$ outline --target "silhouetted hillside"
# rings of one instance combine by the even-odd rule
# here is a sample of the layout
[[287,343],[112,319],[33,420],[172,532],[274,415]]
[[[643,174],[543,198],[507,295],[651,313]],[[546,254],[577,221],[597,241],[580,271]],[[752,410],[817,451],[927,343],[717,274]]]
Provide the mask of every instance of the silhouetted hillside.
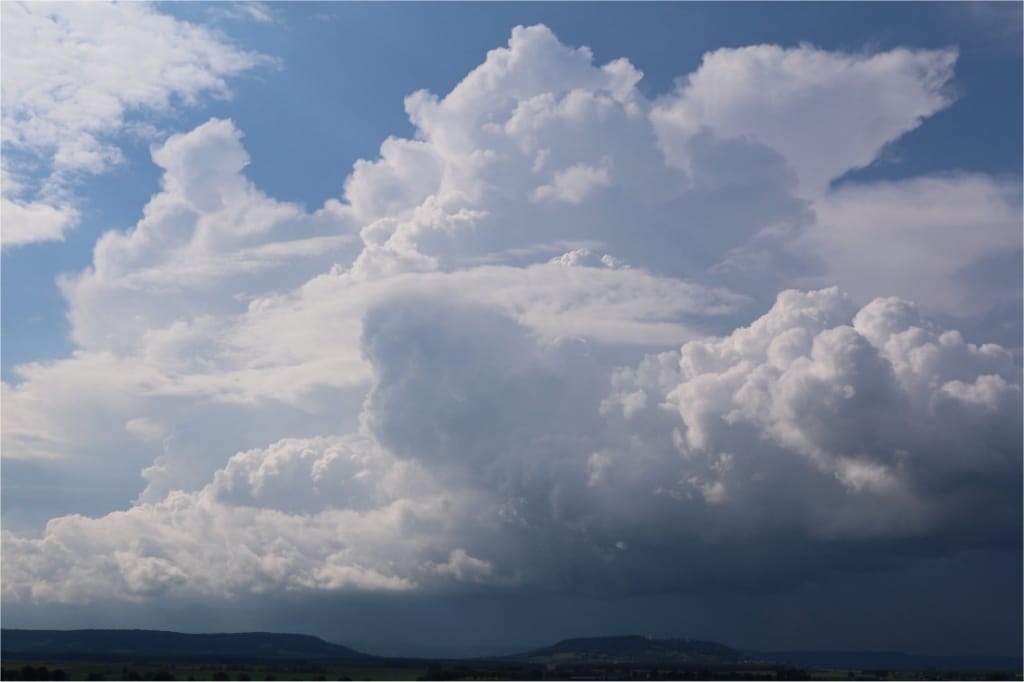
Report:
[[739,650],[717,642],[679,639],[657,639],[639,636],[620,636],[567,639],[554,645],[504,658],[536,664],[553,664],[563,667],[622,666],[692,667],[701,666],[716,668],[727,666],[749,667],[759,661],[763,664],[832,669],[888,671],[997,672],[1022,672],[1022,660],[1011,657],[976,656],[918,656],[899,652],[813,651],[761,652]]
[[180,658],[192,657],[230,659],[339,659],[370,658],[369,655],[307,635],[256,632],[242,633],[193,634],[148,630],[38,630],[4,629],[0,632],[0,648],[5,659],[52,657],[115,657],[134,656]]
[[533,662],[572,664],[692,664],[696,665],[733,663],[743,660],[744,656],[740,651],[719,643],[708,641],[677,639],[656,639],[639,636],[619,636],[613,637],[578,638],[560,641],[556,644],[512,657]]

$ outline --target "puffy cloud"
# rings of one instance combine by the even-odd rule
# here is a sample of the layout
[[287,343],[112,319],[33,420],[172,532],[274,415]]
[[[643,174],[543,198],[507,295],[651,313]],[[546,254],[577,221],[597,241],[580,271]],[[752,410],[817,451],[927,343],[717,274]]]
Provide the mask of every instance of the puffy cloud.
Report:
[[71,306],[72,335],[80,347],[125,350],[138,343],[143,335],[157,331],[176,321],[244,312],[249,298],[301,283],[313,273],[351,255],[354,236],[344,221],[329,213],[309,215],[293,204],[278,202],[259,191],[241,173],[250,160],[241,143],[241,134],[231,121],[214,119],[186,134],[172,136],[152,153],[154,160],[163,170],[163,191],[150,199],[141,221],[129,233],[107,232],[96,244],[92,268],[61,283]]
[[707,129],[722,139],[746,139],[769,147],[780,153],[795,170],[803,193],[812,196],[822,193],[831,181],[851,169],[869,165],[886,145],[953,101],[948,85],[957,56],[956,50],[917,50],[897,49],[873,55],[831,53],[808,45],[788,49],[768,44],[738,48],[723,48],[706,54],[699,69],[679,83],[677,91],[661,100],[651,114],[668,161],[699,174],[688,147],[694,137]]
[[[1006,543],[1019,531],[1016,517],[1006,511],[1019,501],[1021,384],[1019,370],[1009,352],[999,346],[967,344],[957,331],[940,331],[922,320],[912,304],[897,298],[877,299],[857,311],[848,298],[834,289],[805,293],[787,290],[765,316],[725,337],[691,341],[676,352],[647,357],[638,367],[621,369],[614,378],[615,391],[603,406],[604,412],[621,414],[645,438],[654,438],[692,464],[695,474],[682,476],[666,494],[703,495],[710,502],[734,501],[742,507],[745,500],[773,491],[773,504],[784,506],[779,518],[797,514],[810,532],[828,537],[847,534],[902,535],[954,532],[984,526]],[[801,497],[784,500],[791,490]],[[794,476],[787,483],[778,476]]]
[[65,230],[77,221],[78,216],[75,210],[67,206],[58,206],[39,201],[33,202],[20,202],[4,196],[0,200],[0,222],[4,224],[3,243],[6,247],[41,241],[62,241]]
[[369,273],[414,269],[450,268],[533,244],[561,241],[597,241],[613,256],[663,274],[683,275],[701,271],[749,236],[774,223],[806,220],[805,207],[785,181],[777,181],[779,158],[756,147],[709,139],[701,150],[730,180],[689,189],[680,170],[666,164],[650,119],[651,104],[635,86],[643,74],[623,59],[596,67],[587,48],[567,48],[544,26],[515,29],[507,47],[495,50],[443,99],[422,91],[407,97],[406,108],[417,132],[414,140],[387,140],[377,162],[360,162],[346,184],[345,199],[359,221],[371,223],[361,231],[367,246],[356,267]]
[[103,173],[124,158],[114,139],[128,128],[131,116],[140,112],[166,111],[172,104],[194,104],[203,95],[227,96],[227,78],[269,61],[264,57],[241,50],[208,29],[161,14],[145,4],[99,4],[87,6],[40,3],[10,3],[3,7],[3,54],[5,73],[2,86],[4,167],[5,176],[26,175],[39,164],[47,174],[29,183],[26,176],[16,184],[4,181],[4,246],[59,239],[77,218],[69,204],[72,183],[77,175]]
[[[338,499],[340,508],[329,508],[311,516],[244,504],[266,492],[267,478],[287,479],[296,466],[303,468],[312,485],[325,475],[356,473],[372,460],[373,452],[353,455],[342,440],[280,442],[266,451],[258,464],[254,452],[238,454],[209,486],[195,493],[172,493],[158,503],[140,504],[95,520],[73,515],[49,522],[43,541],[29,541],[5,535],[5,589],[5,598],[71,602],[100,598],[130,599],[179,594],[228,595],[282,589],[323,589],[404,590],[415,586],[411,581],[393,576],[385,563],[361,565],[372,560],[366,553],[374,544],[385,550],[402,552],[394,542],[407,535],[402,531],[423,512],[436,517],[437,510],[395,500],[363,514],[345,507],[345,495]],[[349,494],[368,494],[357,475],[349,485]],[[360,557],[350,560],[352,542],[360,545]],[[371,487],[380,482],[364,477]],[[223,504],[224,499],[236,499],[236,504]],[[293,488],[290,495],[302,494]]]
[[535,201],[563,201],[574,204],[579,204],[591,193],[601,187],[607,186],[611,183],[608,164],[596,167],[583,164],[576,164],[558,172],[554,175],[552,184],[539,186],[534,192],[533,197]]

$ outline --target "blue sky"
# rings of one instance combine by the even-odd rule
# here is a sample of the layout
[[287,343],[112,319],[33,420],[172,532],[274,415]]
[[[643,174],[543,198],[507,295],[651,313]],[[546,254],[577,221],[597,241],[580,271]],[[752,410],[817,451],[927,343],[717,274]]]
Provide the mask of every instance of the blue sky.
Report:
[[[701,635],[764,648],[856,647],[1019,654],[1021,307],[1021,5],[1013,3],[353,3],[29,5],[4,4],[4,191],[2,287],[4,610],[11,623],[201,627],[214,607],[223,628],[299,622],[310,599],[407,618],[457,612],[466,625],[434,634],[471,643],[527,642],[542,598],[591,616],[553,619],[537,638],[576,635],[622,623],[664,635]],[[772,610],[792,598],[794,627],[783,632],[769,616],[740,626],[730,620],[743,598]],[[811,622],[836,602],[857,614],[825,635]],[[318,621],[318,635],[387,639],[386,623],[367,633]],[[471,605],[477,597],[516,610],[504,626]],[[892,630],[872,628],[870,614],[899,602]],[[949,597],[970,584],[969,606]],[[673,609],[650,610],[659,593]]]

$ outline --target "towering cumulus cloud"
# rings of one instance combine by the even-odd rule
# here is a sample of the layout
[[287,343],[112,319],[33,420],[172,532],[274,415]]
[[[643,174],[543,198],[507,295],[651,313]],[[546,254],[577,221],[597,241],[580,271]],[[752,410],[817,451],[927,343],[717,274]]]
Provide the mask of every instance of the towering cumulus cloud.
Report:
[[[950,104],[956,51],[899,50],[863,55],[764,45],[712,52],[674,91],[651,101],[636,87],[643,74],[624,59],[596,66],[589,49],[564,46],[546,27],[520,27],[444,97],[417,91],[404,102],[416,135],[383,141],[378,159],[358,161],[338,197],[311,213],[267,195],[245,177],[244,135],[231,120],[212,120],[153,148],[164,179],[134,229],[101,237],[91,267],[62,279],[76,351],[66,359],[17,367],[18,381],[4,385],[4,457],[76,473],[100,466],[119,482],[142,470],[144,485],[96,487],[113,501],[102,513],[65,515],[3,532],[4,606],[113,600],[157,603],[169,596],[226,599],[259,594],[411,595],[557,589],[698,590],[709,585],[762,589],[963,552],[1020,549],[1021,375],[1014,344],[987,344],[969,325],[1020,291],[1013,271],[975,282],[970,274],[988,259],[1021,249],[1019,192],[1012,183],[979,174],[831,186],[833,180],[876,159],[885,146]],[[923,255],[914,268],[878,253],[883,241]],[[956,220],[941,217],[930,197],[956,204]]]

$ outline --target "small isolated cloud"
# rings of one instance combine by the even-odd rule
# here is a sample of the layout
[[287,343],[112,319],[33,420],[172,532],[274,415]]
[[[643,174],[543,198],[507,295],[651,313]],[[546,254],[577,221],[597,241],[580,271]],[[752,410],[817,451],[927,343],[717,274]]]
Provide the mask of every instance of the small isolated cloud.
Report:
[[4,174],[3,244],[8,247],[39,241],[59,240],[76,221],[74,185],[84,175],[104,173],[124,159],[116,138],[134,125],[130,116],[146,112],[165,112],[173,105],[193,105],[203,96],[226,96],[229,92],[226,79],[269,61],[266,57],[240,49],[208,29],[161,14],[150,5],[131,3],[77,5],[62,3],[5,3],[2,9],[4,78],[2,83]]
[[216,19],[226,19],[240,21],[254,21],[258,23],[272,23],[276,21],[274,10],[267,2],[251,1],[243,1],[219,4],[209,8],[209,15]]
[[78,211],[66,205],[52,205],[43,201],[21,202],[2,196],[0,200],[0,220],[3,224],[3,246],[13,246],[42,241],[61,241],[66,230],[78,221]]

